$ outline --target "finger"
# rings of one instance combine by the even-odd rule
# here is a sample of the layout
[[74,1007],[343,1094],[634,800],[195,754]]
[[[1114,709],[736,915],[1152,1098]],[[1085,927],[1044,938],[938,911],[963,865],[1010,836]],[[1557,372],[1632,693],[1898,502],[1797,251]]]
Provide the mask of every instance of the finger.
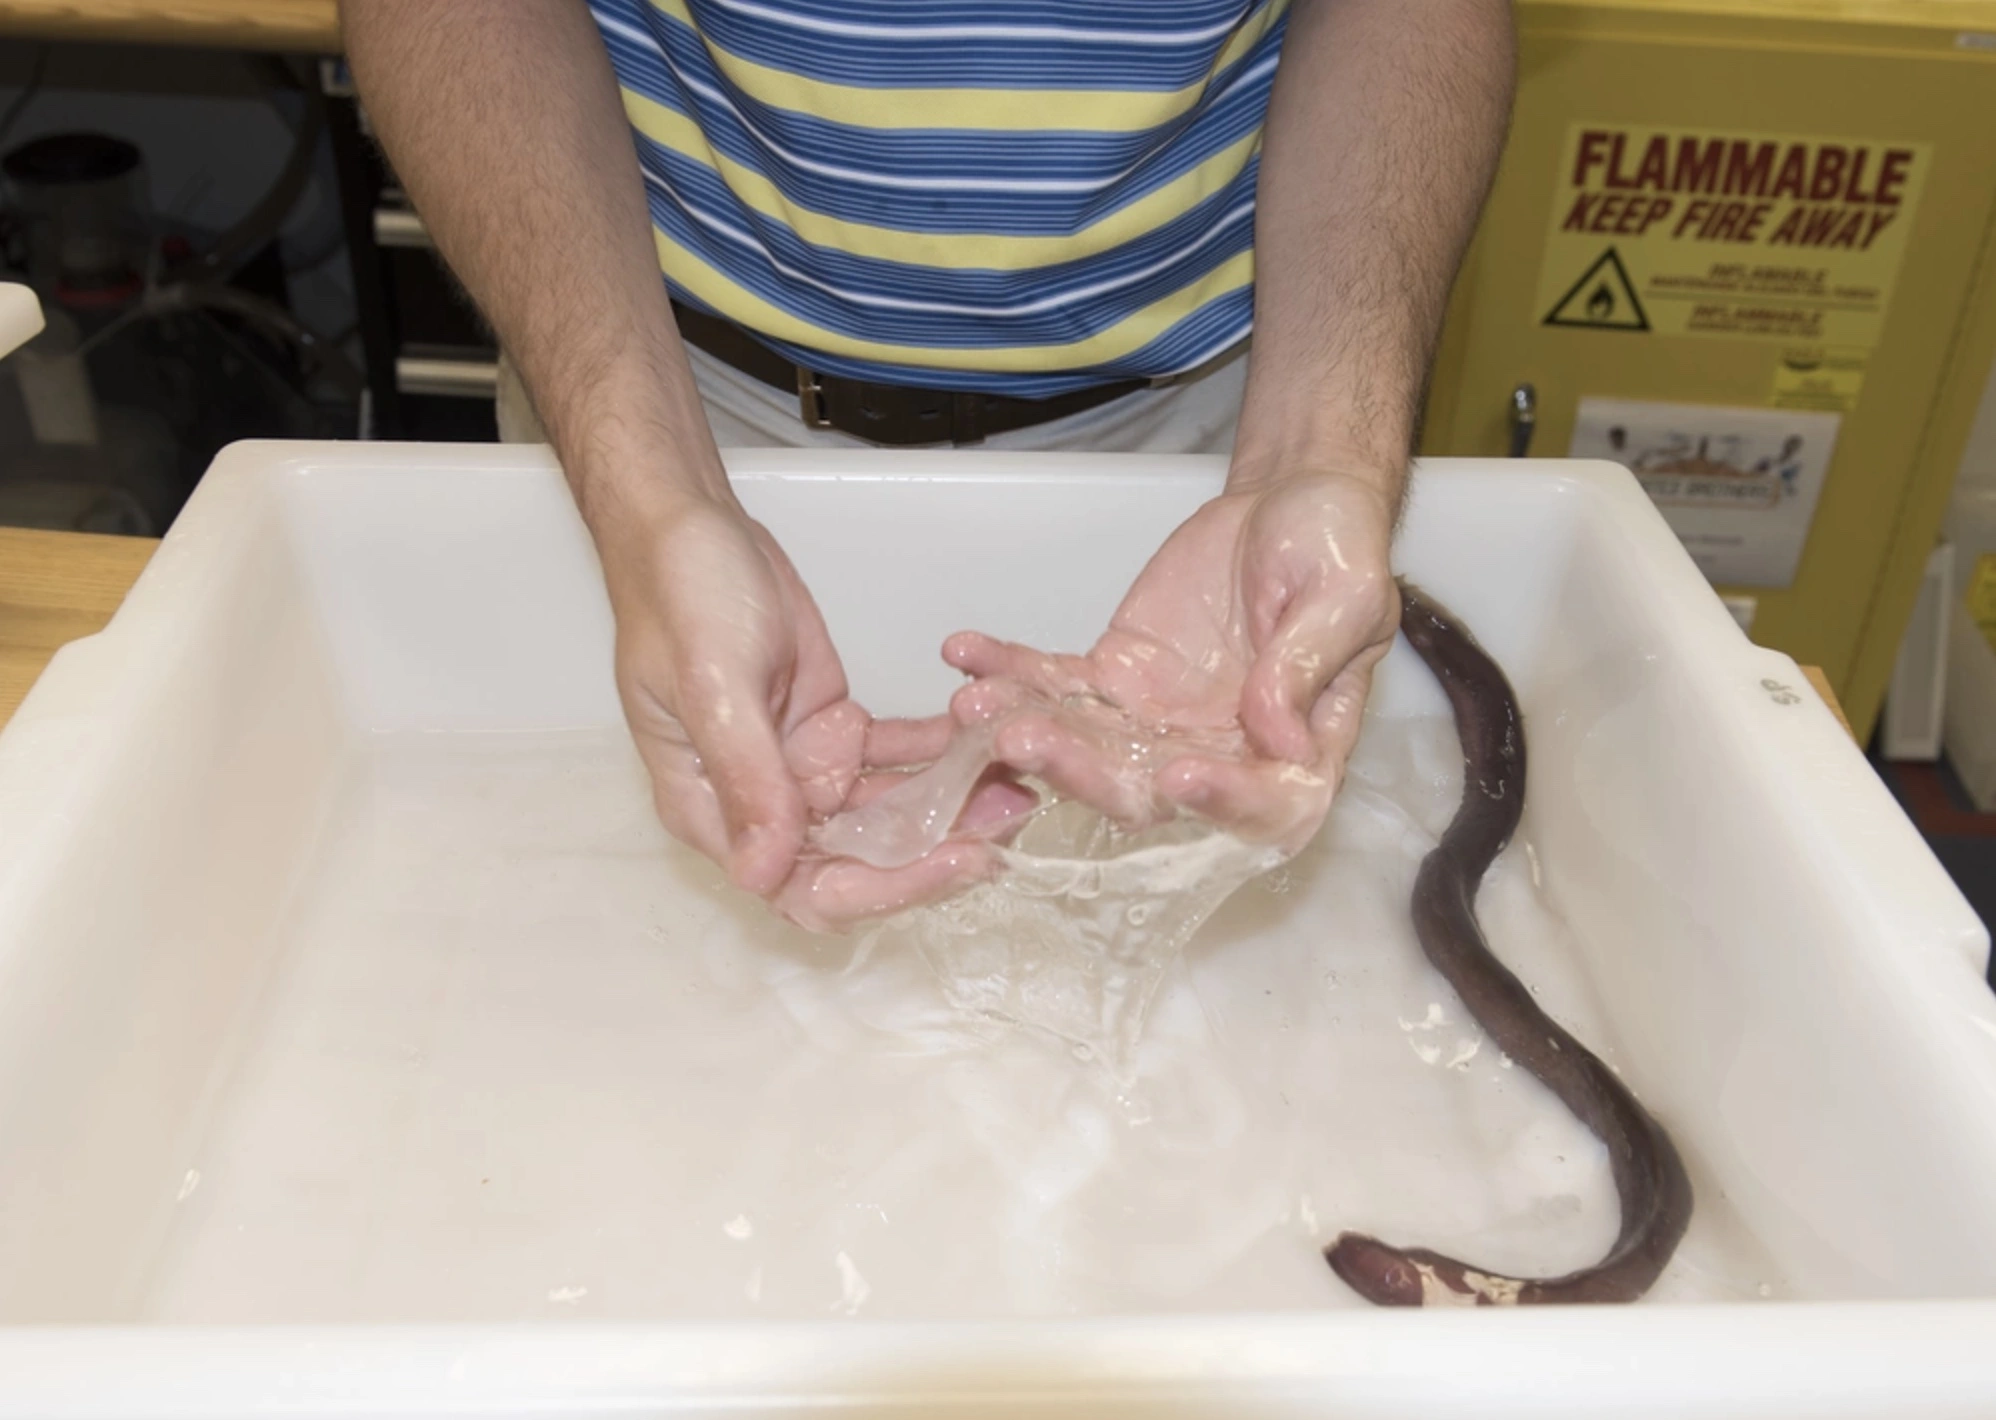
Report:
[[890,768],[928,763],[939,757],[947,746],[954,727],[950,716],[946,714],[916,719],[882,719],[871,721],[865,740],[863,763],[870,768]]
[[1331,773],[1340,779],[1362,731],[1365,709],[1377,666],[1390,649],[1390,642],[1363,651],[1330,685],[1313,707],[1310,719],[1312,737],[1318,749],[1314,765],[1320,773]]
[[1088,663],[1081,657],[1049,654],[1021,644],[1001,641],[978,632],[962,632],[949,637],[943,645],[944,661],[967,674],[981,678],[999,676],[1013,678],[1055,699],[1089,690]]
[[1021,682],[1009,677],[1001,676],[970,681],[952,695],[949,707],[950,718],[956,724],[968,727],[988,722],[1028,706],[1043,707],[1047,700]]
[[772,901],[775,908],[790,920],[810,931],[838,932],[864,920],[940,900],[995,872],[998,861],[994,851],[982,843],[948,843],[912,864],[893,870],[875,869],[849,859],[818,860],[802,864]]
[[725,870],[728,864],[729,842],[718,802],[707,782],[697,778],[654,784],[654,805],[661,822],[671,835],[699,851]]
[[1141,827],[1153,817],[1152,794],[1145,775],[1133,772],[1126,755],[1044,714],[1024,711],[1001,726],[994,740],[995,759],[1019,773],[1039,778],[1062,797],[1078,800],[1127,827]]
[[764,897],[785,881],[802,845],[806,818],[803,790],[789,768],[763,696],[750,677],[716,662],[697,663],[682,698],[680,719],[717,798],[730,846],[724,861],[736,886]]
[[1381,635],[1377,610],[1358,597],[1317,594],[1299,598],[1287,608],[1270,637],[1259,650],[1244,682],[1240,704],[1241,725],[1253,749],[1264,756],[1306,764],[1317,756],[1309,719],[1317,701],[1338,675],[1361,654],[1390,638]]
[[997,840],[1006,837],[1039,807],[1040,799],[1036,792],[1006,775],[1000,767],[994,766],[991,776],[974,790],[952,829],[952,834]]
[[712,787],[699,772],[697,758],[689,745],[668,741],[649,734],[637,737],[637,746],[651,781],[655,810],[670,835],[725,867],[728,856],[728,835]]
[[1292,852],[1301,848],[1316,831],[1330,806],[1336,784],[1312,768],[1288,762],[1263,758],[1240,760],[1190,755],[1173,760],[1159,774],[1159,792],[1168,802],[1255,843],[1275,843]]
[[785,761],[802,790],[807,807],[815,815],[828,816],[839,810],[860,770],[863,750],[870,734],[870,716],[852,700],[840,700],[802,722],[783,738]]

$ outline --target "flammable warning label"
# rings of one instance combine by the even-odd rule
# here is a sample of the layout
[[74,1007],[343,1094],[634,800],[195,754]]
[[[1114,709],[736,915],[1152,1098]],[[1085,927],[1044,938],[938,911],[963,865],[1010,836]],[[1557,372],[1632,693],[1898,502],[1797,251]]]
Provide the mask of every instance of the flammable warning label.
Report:
[[1932,154],[1930,144],[1581,123],[1568,129],[1539,279],[1537,311],[1545,325],[1576,329],[1775,341],[1798,345],[1870,349],[1879,337]]

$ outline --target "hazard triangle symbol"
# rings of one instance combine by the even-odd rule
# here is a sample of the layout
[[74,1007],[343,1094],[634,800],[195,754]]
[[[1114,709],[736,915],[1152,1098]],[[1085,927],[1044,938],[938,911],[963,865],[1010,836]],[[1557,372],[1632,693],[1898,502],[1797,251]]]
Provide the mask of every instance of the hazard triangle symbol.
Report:
[[1626,270],[1613,247],[1608,248],[1550,309],[1543,321],[1544,325],[1603,330],[1649,331],[1651,327]]

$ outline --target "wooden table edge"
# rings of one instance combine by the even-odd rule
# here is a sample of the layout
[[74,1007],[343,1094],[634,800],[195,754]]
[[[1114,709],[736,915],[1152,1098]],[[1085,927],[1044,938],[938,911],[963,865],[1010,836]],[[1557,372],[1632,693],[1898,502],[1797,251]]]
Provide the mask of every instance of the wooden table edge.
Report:
[[339,54],[342,48],[337,0],[0,0],[0,35],[15,39],[177,45],[305,54]]

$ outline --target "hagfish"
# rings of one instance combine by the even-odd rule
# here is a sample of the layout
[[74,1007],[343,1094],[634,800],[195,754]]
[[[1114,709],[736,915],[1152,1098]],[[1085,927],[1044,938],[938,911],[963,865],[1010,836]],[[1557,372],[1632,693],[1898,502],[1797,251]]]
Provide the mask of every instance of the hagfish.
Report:
[[1526,751],[1520,712],[1506,677],[1466,630],[1420,591],[1403,583],[1402,634],[1438,679],[1451,705],[1465,761],[1462,803],[1436,848],[1421,862],[1412,897],[1412,916],[1422,950],[1494,1043],[1549,1088],[1607,1147],[1620,1209],[1620,1226],[1613,1245],[1599,1262],[1562,1276],[1541,1279],[1504,1276],[1424,1248],[1401,1248],[1348,1231],[1324,1251],[1337,1276],[1368,1300],[1379,1305],[1498,1305],[1635,1301],[1658,1279],[1685,1233],[1694,1206],[1691,1185],[1672,1140],[1613,1072],[1538,1006],[1527,988],[1491,953],[1473,910],[1481,879],[1520,823],[1526,782]]

